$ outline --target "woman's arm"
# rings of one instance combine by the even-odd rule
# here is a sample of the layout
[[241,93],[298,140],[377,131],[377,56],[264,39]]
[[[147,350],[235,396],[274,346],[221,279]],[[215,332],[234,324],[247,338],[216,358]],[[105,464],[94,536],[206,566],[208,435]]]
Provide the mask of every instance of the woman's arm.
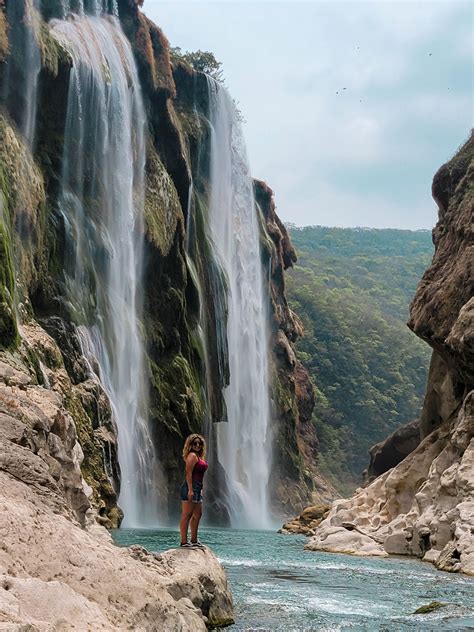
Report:
[[193,494],[192,481],[192,475],[194,467],[198,461],[198,457],[193,453],[189,453],[186,460],[186,466],[185,470],[186,480],[188,488],[188,501],[192,501]]

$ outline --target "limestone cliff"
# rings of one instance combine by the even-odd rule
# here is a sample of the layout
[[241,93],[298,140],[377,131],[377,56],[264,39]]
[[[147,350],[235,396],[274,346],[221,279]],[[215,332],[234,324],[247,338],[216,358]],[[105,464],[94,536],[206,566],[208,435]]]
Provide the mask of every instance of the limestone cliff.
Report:
[[[68,254],[67,230],[59,199],[69,82],[72,64],[71,54],[52,36],[49,21],[64,16],[61,0],[42,1],[40,14],[30,0],[0,2],[0,83],[10,86],[0,112],[0,185],[1,189],[0,250],[2,273],[0,285],[0,346],[11,354],[26,344],[38,388],[53,389],[52,378],[45,377],[43,352],[27,344],[25,334],[30,326],[61,356],[54,359],[69,381],[63,404],[74,426],[83,457],[79,466],[90,491],[85,501],[95,509],[98,522],[110,528],[119,525],[122,516],[116,500],[120,483],[116,433],[110,403],[84,351],[65,290],[65,260]],[[197,333],[203,297],[212,293],[206,271],[209,261],[202,221],[208,193],[209,148],[208,93],[206,76],[176,59],[172,61],[166,36],[140,11],[141,1],[119,0],[120,22],[131,44],[136,61],[147,117],[147,150],[145,174],[145,218],[144,325],[151,428],[157,456],[162,468],[163,520],[173,519],[180,510],[177,491],[182,474],[180,453],[184,437],[191,431],[208,432],[209,424],[225,415],[222,392],[228,376],[214,345],[216,322],[226,314],[215,314],[212,301],[206,301],[209,347],[205,355]],[[284,294],[284,271],[295,257],[287,233],[276,215],[271,191],[258,181],[254,186],[261,215],[261,236],[263,263],[269,271],[273,343],[273,420],[276,445],[271,478],[275,508],[284,515],[299,509],[315,495],[326,494],[323,482],[314,484],[317,440],[310,420],[314,395],[305,369],[295,359],[291,344],[301,332],[297,317],[289,311]],[[28,106],[21,87],[26,83],[24,52],[13,37],[24,43],[29,37],[39,51],[35,145],[29,146],[22,134],[22,122]],[[226,521],[217,498],[213,499],[212,484],[208,501],[211,516]],[[214,487],[223,482],[217,463],[213,469]],[[8,16],[16,15],[15,30],[8,23]]]
[[383,445],[374,447],[371,474],[378,475],[377,468],[384,472],[365,488],[357,491],[351,499],[336,502],[328,516],[316,529],[312,538],[307,545],[308,549],[375,555],[397,554],[418,556],[444,570],[474,574],[474,540],[472,530],[474,515],[474,317],[474,187],[474,139],[472,135],[452,159],[440,168],[433,180],[433,196],[439,207],[439,220],[433,231],[435,252],[432,263],[423,276],[411,305],[409,327],[434,348],[423,409],[415,436],[412,427],[399,430]]

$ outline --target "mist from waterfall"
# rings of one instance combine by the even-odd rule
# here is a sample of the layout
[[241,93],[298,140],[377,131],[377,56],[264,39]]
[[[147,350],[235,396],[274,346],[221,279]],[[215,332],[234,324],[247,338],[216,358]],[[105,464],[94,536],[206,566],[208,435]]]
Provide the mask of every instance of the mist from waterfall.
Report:
[[221,338],[226,339],[229,370],[229,382],[224,392],[228,420],[214,424],[217,440],[217,451],[219,462],[225,472],[227,492],[226,503],[233,527],[266,528],[270,526],[270,515],[268,501],[268,487],[271,457],[269,383],[268,313],[261,258],[258,221],[251,176],[238,113],[229,93],[218,83],[209,78],[211,140],[210,199],[208,223],[209,239],[213,243],[215,256],[227,281],[227,327],[224,322],[215,324],[221,329]]
[[[143,216],[145,149],[145,116],[138,77],[131,48],[116,17],[73,16],[66,21],[53,21],[52,33],[69,50],[73,60],[69,84],[60,203],[64,221],[68,247],[65,274],[70,310],[77,325],[84,353],[89,357],[91,367],[98,364],[98,375],[109,397],[118,434],[118,456],[121,475],[119,503],[125,514],[123,525],[129,527],[156,526],[158,518],[157,494],[159,473],[147,418],[147,388],[141,326],[142,300],[140,288],[143,258]],[[101,2],[93,5],[99,14]]]

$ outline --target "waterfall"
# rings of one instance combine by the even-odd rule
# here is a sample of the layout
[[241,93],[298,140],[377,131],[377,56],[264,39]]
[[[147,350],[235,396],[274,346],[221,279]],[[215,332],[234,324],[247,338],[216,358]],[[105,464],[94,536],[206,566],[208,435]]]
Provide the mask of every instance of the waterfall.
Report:
[[98,364],[99,377],[109,397],[118,434],[118,455],[121,475],[119,503],[124,511],[124,527],[156,526],[158,513],[157,501],[158,473],[147,417],[147,379],[145,375],[141,325],[142,299],[139,285],[142,274],[143,214],[145,148],[145,117],[139,82],[131,48],[116,17],[74,16],[66,21],[53,21],[52,32],[70,52],[73,62],[70,76],[64,146],[62,183],[59,201],[68,241],[68,259],[65,263],[66,293],[84,352],[91,360],[91,366]]
[[10,55],[6,66],[3,93],[2,97],[25,139],[29,147],[33,149],[36,125],[37,98],[39,74],[41,69],[41,57],[37,39],[39,0],[9,0],[7,7],[7,19],[9,26],[9,37]]
[[216,259],[227,279],[227,327],[218,338],[226,338],[229,370],[229,382],[224,392],[228,421],[215,424],[218,458],[225,472],[228,497],[226,501],[233,526],[264,528],[270,526],[268,499],[268,487],[271,458],[269,384],[268,314],[261,259],[258,222],[252,182],[238,113],[227,91],[218,83],[209,79],[211,146],[210,200],[208,224],[209,238],[214,246]]
[[117,0],[59,0],[62,16],[64,19],[70,13],[74,13],[82,17],[87,13],[93,16],[99,16],[104,13],[108,13],[115,16],[118,16],[118,7]]

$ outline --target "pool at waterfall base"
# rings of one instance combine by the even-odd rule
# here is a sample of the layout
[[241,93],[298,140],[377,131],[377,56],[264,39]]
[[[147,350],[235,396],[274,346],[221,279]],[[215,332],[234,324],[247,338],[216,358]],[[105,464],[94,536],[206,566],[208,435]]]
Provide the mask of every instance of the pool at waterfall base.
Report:
[[[408,558],[367,558],[338,554],[304,551],[305,536],[281,535],[273,531],[256,531],[206,527],[200,530],[200,538],[217,556],[225,568],[230,582],[234,600],[236,623],[226,629],[268,632],[293,632],[363,630],[391,631],[406,630],[474,630],[474,578],[439,571],[429,564]],[[178,528],[150,530],[122,529],[112,531],[115,542],[121,546],[140,545],[155,553],[179,546]],[[430,613],[421,615],[412,614],[420,607],[436,601],[446,605]]]

